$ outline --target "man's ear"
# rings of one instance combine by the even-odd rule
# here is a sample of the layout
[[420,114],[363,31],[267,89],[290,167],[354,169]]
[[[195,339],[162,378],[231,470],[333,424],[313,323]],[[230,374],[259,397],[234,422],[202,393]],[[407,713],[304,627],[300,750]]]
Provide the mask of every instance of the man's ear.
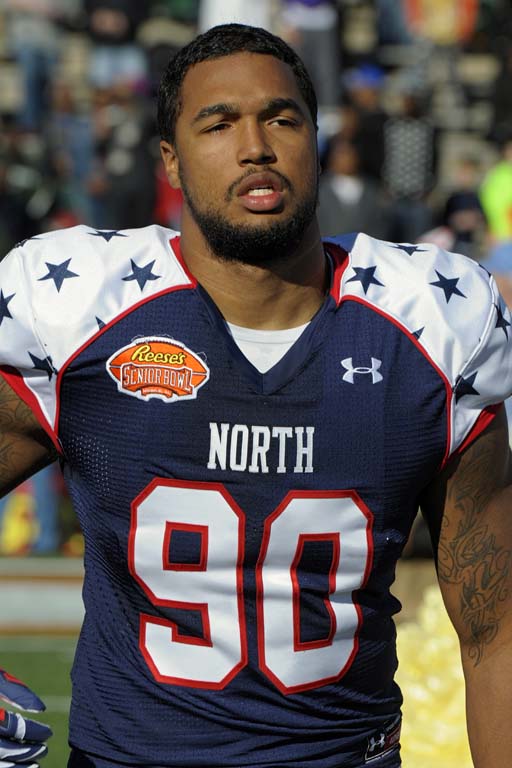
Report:
[[181,185],[179,177],[179,162],[178,155],[174,146],[166,141],[162,140],[160,143],[160,150],[164,166],[169,183],[175,189],[179,189]]

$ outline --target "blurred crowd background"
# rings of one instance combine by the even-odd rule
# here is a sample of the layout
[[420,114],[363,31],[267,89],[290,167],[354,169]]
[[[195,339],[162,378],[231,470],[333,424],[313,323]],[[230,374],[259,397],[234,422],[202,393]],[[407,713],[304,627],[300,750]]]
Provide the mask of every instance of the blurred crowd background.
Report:
[[[356,230],[398,242],[428,241],[478,260],[495,275],[508,305],[512,303],[512,0],[0,0],[0,259],[14,245],[41,232],[85,222],[94,228],[116,230],[156,223],[180,229],[181,194],[169,188],[161,167],[155,116],[155,95],[162,70],[171,56],[199,32],[219,23],[236,21],[265,27],[285,38],[302,55],[315,84],[320,104],[319,143],[323,170],[320,183],[319,218],[323,235]],[[52,553],[82,554],[82,541],[57,468],[51,468],[33,478],[0,503],[0,554]],[[429,554],[420,533],[409,554]]]

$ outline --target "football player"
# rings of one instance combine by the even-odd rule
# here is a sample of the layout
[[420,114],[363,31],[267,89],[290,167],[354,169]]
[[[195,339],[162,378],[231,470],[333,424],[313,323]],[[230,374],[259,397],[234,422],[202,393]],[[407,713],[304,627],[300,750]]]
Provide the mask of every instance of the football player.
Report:
[[467,687],[468,728],[475,767],[503,768],[511,753],[512,661],[511,488],[507,430],[501,403],[512,392],[511,318],[488,273],[474,262],[429,245],[392,244],[359,234],[321,241],[315,214],[318,178],[315,93],[300,59],[278,38],[260,29],[228,24],[210,30],[179,51],[164,73],[159,100],[162,157],[170,184],[184,193],[182,235],[159,226],[110,232],[82,226],[34,237],[16,247],[0,266],[1,463],[5,490],[58,455],[85,537],[84,621],[73,667],[69,768],[164,767],[398,768],[401,694],[394,680],[396,665],[394,615],[400,607],[392,592],[395,568],[420,506],[430,525],[442,594],[459,637]]

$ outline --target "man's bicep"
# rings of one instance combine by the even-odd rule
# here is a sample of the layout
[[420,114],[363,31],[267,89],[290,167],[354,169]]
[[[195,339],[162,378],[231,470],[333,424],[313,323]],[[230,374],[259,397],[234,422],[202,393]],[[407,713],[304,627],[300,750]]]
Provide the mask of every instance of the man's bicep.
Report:
[[24,403],[8,384],[0,376],[0,496],[10,491],[25,479],[57,458],[57,453],[51,441],[28,406]]
[[512,485],[510,457],[506,419],[503,408],[486,430],[459,456],[455,457],[447,468],[425,493],[421,506],[431,530],[436,560],[439,583],[448,612],[461,640],[464,660],[478,664],[492,645],[509,634],[512,614]]

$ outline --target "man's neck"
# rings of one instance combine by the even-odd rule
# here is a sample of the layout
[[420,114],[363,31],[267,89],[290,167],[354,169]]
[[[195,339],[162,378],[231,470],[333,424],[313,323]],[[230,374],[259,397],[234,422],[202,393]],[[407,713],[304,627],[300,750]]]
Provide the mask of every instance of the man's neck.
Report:
[[272,264],[253,265],[223,260],[212,254],[202,237],[192,229],[183,228],[180,245],[182,256],[189,270],[208,293],[228,322],[245,327],[259,329],[282,329],[300,326],[310,320],[322,304],[328,288],[329,271],[318,229],[315,221],[308,230],[299,248],[287,258]]

